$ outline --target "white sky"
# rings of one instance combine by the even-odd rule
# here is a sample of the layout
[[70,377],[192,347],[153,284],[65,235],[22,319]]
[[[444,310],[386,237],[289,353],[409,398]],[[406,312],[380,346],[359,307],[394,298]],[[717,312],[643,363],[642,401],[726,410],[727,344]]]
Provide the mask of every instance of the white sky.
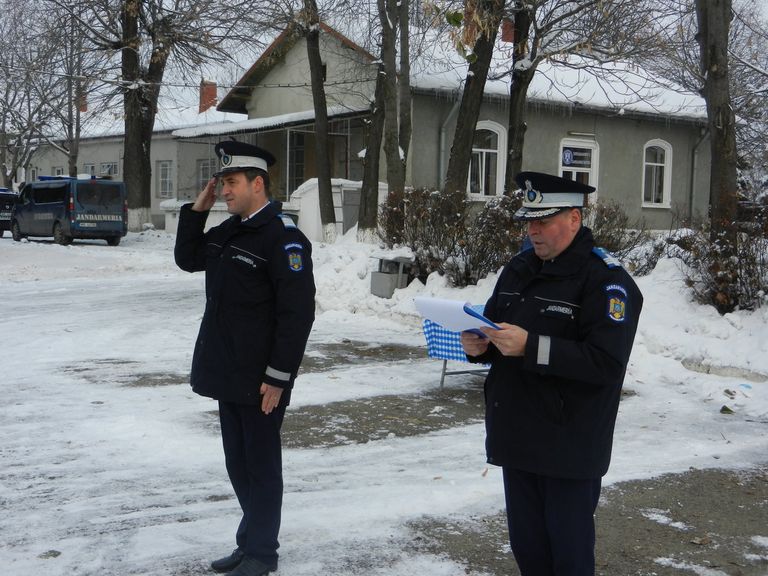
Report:
[[[98,242],[60,246],[47,242],[13,242],[7,235],[0,239],[0,283],[4,312],[0,320],[3,401],[0,407],[0,562],[6,575],[177,574],[199,569],[231,548],[238,514],[235,499],[217,500],[231,494],[217,431],[209,426],[216,402],[196,396],[186,385],[132,387],[124,385],[143,373],[187,374],[203,306],[203,274],[183,274],[172,262],[173,237],[160,231],[128,235],[117,249]],[[697,468],[746,468],[768,461],[768,339],[765,332],[768,309],[720,316],[712,309],[690,303],[675,263],[663,260],[650,276],[637,279],[646,301],[625,386],[637,394],[622,401],[616,431],[613,462],[605,484]],[[372,576],[453,576],[464,569],[441,557],[407,555],[402,544],[410,537],[405,524],[429,514],[458,520],[503,509],[500,470],[485,465],[483,424],[473,423],[430,434],[328,448],[284,450],[285,499],[279,575],[356,574],[355,556],[373,559]],[[495,277],[467,290],[448,289],[443,279],[433,275],[425,286],[416,283],[387,300],[369,295],[370,277],[378,247],[357,244],[346,236],[335,245],[315,245],[318,315],[309,346],[352,339],[379,343],[424,344],[412,298],[425,294],[483,303],[491,291]],[[358,365],[298,377],[292,405],[307,406],[347,399],[435,390],[439,384],[440,361],[425,358],[382,365]],[[477,386],[464,376],[449,376],[447,387]],[[752,540],[768,547],[768,528]],[[663,512],[658,521],[675,523],[674,512]],[[736,414],[719,413],[726,403]]]

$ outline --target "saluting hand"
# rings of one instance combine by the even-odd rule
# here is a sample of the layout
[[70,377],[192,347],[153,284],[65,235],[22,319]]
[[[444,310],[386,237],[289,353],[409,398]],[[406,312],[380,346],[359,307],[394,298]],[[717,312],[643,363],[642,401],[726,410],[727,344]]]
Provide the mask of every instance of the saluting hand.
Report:
[[261,407],[263,412],[268,415],[278,406],[283,390],[284,389],[264,383],[263,382],[260,389],[262,396],[262,405]]
[[198,212],[205,212],[210,210],[216,201],[216,186],[217,178],[211,178],[207,183],[204,189],[198,195],[191,209]]
[[491,328],[481,328],[481,331],[487,335],[489,339],[504,356],[511,356],[522,357],[524,353],[528,335],[527,331],[516,325],[512,325],[507,323],[498,323],[499,330]]

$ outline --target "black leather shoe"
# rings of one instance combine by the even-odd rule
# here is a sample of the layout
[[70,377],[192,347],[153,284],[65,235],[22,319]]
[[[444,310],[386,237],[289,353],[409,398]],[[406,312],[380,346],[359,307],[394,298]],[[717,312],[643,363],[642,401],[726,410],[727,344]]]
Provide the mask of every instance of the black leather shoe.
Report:
[[267,564],[250,556],[244,556],[239,564],[228,576],[265,576],[270,573],[277,570],[277,564]]
[[238,547],[228,556],[216,560],[211,563],[211,568],[216,572],[222,573],[229,572],[237,567],[243,559],[245,555],[245,551]]

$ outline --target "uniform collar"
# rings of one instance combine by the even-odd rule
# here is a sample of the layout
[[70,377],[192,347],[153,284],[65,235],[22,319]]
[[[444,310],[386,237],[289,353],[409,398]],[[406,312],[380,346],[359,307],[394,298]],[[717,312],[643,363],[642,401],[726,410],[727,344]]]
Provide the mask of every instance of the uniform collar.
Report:
[[269,221],[281,212],[282,208],[282,203],[275,201],[271,201],[247,219],[238,221],[238,224],[242,226],[246,226],[250,228],[258,227]]
[[253,218],[260,212],[266,208],[269,204],[269,202],[266,202],[263,206],[254,212],[246,218],[241,220],[241,222],[245,222]]

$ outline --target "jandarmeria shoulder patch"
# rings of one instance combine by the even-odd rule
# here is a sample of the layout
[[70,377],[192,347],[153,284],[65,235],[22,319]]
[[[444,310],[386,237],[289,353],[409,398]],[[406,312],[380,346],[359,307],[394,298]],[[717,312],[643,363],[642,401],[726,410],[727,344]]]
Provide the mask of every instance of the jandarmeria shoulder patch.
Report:
[[607,312],[608,318],[615,322],[622,322],[626,319],[627,296],[627,292],[625,288],[618,284],[611,284],[604,287],[608,297],[607,300]]
[[289,269],[295,272],[301,271],[303,268],[303,258],[302,254],[303,246],[299,243],[289,243],[284,246],[287,253]]

